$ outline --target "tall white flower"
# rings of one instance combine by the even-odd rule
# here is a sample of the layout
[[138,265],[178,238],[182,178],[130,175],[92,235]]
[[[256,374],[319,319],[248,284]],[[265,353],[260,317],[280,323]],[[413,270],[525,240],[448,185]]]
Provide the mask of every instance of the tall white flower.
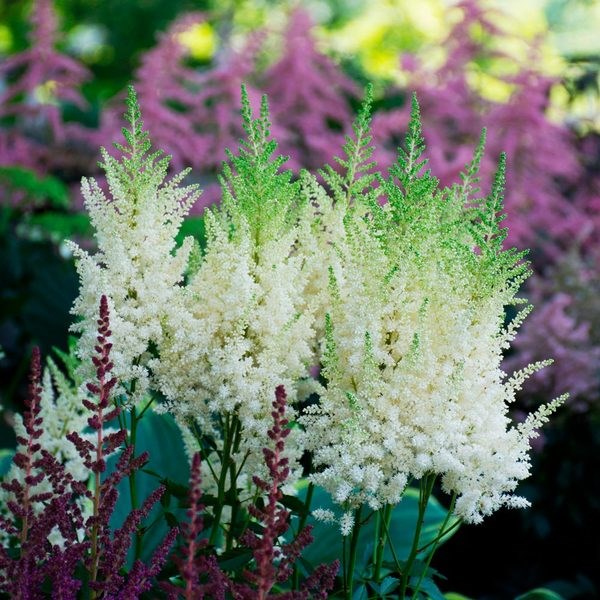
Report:
[[150,376],[147,365],[152,347],[160,343],[163,334],[162,323],[170,311],[177,310],[172,300],[182,280],[192,246],[191,238],[186,239],[180,248],[176,248],[175,238],[183,219],[198,196],[197,186],[181,186],[186,170],[166,181],[169,159],[158,152],[150,153],[151,145],[143,126],[134,91],[130,87],[126,117],[132,129],[123,129],[127,145],[117,147],[123,155],[116,159],[102,149],[103,165],[110,194],[108,198],[95,180],[82,179],[82,188],[85,204],[96,232],[97,252],[92,254],[72,244],[80,280],[80,293],[72,311],[79,319],[72,328],[81,335],[78,353],[84,364],[90,363],[84,359],[92,355],[95,342],[98,298],[104,293],[110,304],[115,374],[121,381],[134,382],[135,396],[139,397],[149,388]]
[[[169,401],[169,407],[181,421],[195,420],[203,434],[212,436],[222,444],[224,422],[233,416],[242,428],[241,437],[234,450],[250,474],[264,469],[262,450],[268,443],[267,432],[272,424],[271,412],[275,387],[283,383],[293,404],[296,398],[298,382],[307,376],[311,361],[314,336],[311,313],[305,308],[306,259],[298,250],[298,240],[306,226],[305,203],[300,202],[299,185],[291,181],[291,173],[281,171],[282,158],[270,158],[277,145],[269,139],[268,109],[264,103],[260,118],[254,120],[245,94],[243,111],[248,137],[237,156],[229,155],[231,166],[225,166],[222,204],[205,215],[207,242],[203,258],[186,286],[178,291],[175,301],[180,310],[165,321],[166,335],[158,346],[159,357],[150,363],[160,382],[160,388]],[[295,435],[288,437],[287,450],[292,455],[299,456],[302,450],[294,446]]]
[[502,159],[491,194],[479,204],[471,199],[484,141],[464,176],[463,185],[440,191],[419,157],[424,149],[416,100],[405,151],[387,179],[380,178],[380,191],[388,197],[384,206],[358,195],[344,217],[344,234],[331,242],[337,251],[329,284],[330,308],[327,316],[323,360],[327,382],[319,404],[309,408],[301,419],[305,429],[304,442],[313,455],[317,472],[310,478],[347,509],[367,502],[373,509],[398,502],[409,479],[439,474],[444,490],[457,494],[455,513],[470,522],[476,522],[503,505],[521,506],[527,502],[513,494],[518,482],[529,475],[529,440],[562,398],[540,409],[523,425],[513,425],[507,413],[522,375],[508,381],[501,368],[502,354],[517,327],[504,330],[505,305],[519,303],[514,294],[528,273],[521,254],[501,248],[506,234],[500,227],[504,163]]

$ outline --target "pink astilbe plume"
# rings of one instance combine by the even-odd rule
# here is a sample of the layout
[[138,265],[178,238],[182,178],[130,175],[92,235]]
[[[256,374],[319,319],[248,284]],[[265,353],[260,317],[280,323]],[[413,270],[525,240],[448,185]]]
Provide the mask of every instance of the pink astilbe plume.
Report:
[[182,544],[179,554],[173,555],[171,559],[178,569],[184,587],[182,588],[171,583],[162,584],[172,600],[182,597],[186,600],[201,600],[206,597],[216,600],[224,600],[226,592],[230,584],[229,580],[219,567],[215,555],[201,552],[208,547],[208,539],[198,539],[203,531],[203,516],[204,506],[201,501],[202,492],[201,487],[201,456],[197,452],[193,457],[191,467],[189,501],[190,505],[187,513],[188,521],[181,524]]
[[307,600],[311,598],[327,598],[327,591],[332,589],[339,566],[336,560],[333,564],[317,567],[310,577],[303,582],[301,590],[271,594],[271,590],[276,583],[286,582],[292,574],[293,563],[299,558],[303,549],[313,541],[310,525],[303,529],[292,542],[279,545],[279,540],[289,528],[290,512],[280,505],[283,494],[281,490],[289,475],[288,459],[284,456],[285,440],[290,432],[285,414],[286,404],[286,393],[284,387],[280,385],[276,389],[272,415],[274,424],[267,434],[273,443],[273,448],[264,448],[263,453],[269,472],[269,482],[257,476],[253,476],[253,482],[262,493],[266,494],[266,502],[264,508],[253,505],[249,507],[249,512],[265,529],[260,536],[247,528],[241,541],[252,550],[254,559],[254,570],[244,570],[244,576],[248,583],[237,583],[232,585],[234,599],[239,600],[266,600],[270,599],[289,600]]
[[219,53],[216,64],[200,74],[200,88],[196,97],[197,101],[193,119],[194,125],[200,132],[205,140],[210,151],[204,163],[204,167],[217,169],[226,158],[226,149],[235,147],[244,133],[239,116],[241,108],[240,87],[245,84],[252,104],[259,103],[261,95],[251,83],[256,67],[256,58],[262,44],[264,36],[263,32],[257,32],[250,36],[241,49],[235,50],[230,48]]
[[[210,149],[203,137],[194,130],[192,112],[198,101],[196,93],[199,86],[199,73],[184,63],[190,52],[182,41],[181,35],[197,24],[205,21],[205,14],[198,12],[192,12],[184,14],[175,20],[166,31],[159,34],[157,44],[142,55],[140,65],[134,75],[134,83],[146,125],[156,145],[172,157],[172,167],[178,171],[190,166],[198,169]],[[120,97],[104,112],[99,137],[100,145],[105,145],[117,136],[123,125]]]
[[569,192],[573,199],[573,202],[585,216],[585,223],[574,239],[582,246],[584,250],[593,254],[600,246],[600,132],[589,133],[584,137],[579,139],[577,146],[579,163],[582,167],[581,177],[573,183]]
[[290,156],[290,167],[317,168],[328,162],[331,157],[336,154],[344,141],[342,128],[351,121],[352,111],[349,104],[349,98],[357,98],[360,94],[357,86],[329,57],[318,51],[311,33],[313,23],[308,12],[298,7],[291,16],[285,36],[285,49],[283,55],[265,74],[265,90],[268,95],[274,124],[284,129],[287,135],[279,138],[281,151]]
[[[506,195],[507,226],[509,230],[509,241],[522,247],[530,245],[542,246],[549,259],[556,259],[574,239],[585,237],[588,223],[584,212],[564,194],[565,183],[578,181],[582,172],[577,160],[577,149],[574,135],[564,126],[551,122],[547,115],[550,103],[550,88],[556,81],[531,69],[523,68],[518,74],[506,80],[516,87],[508,102],[492,104],[484,117],[489,123],[488,131],[490,140],[489,153],[490,159],[505,151],[508,157],[507,176],[511,182]],[[535,55],[528,62],[535,64]]]
[[530,363],[549,357],[555,361],[551,368],[540,370],[524,382],[525,399],[532,397],[552,397],[569,392],[568,406],[575,411],[582,411],[597,403],[600,391],[600,280],[598,258],[585,260],[575,251],[571,251],[544,275],[537,275],[529,282],[528,295],[536,308],[531,316],[527,318],[513,344],[515,353],[507,358],[505,368],[508,372],[521,368]]
[[[30,17],[31,29],[28,39],[30,44],[27,49],[8,58],[0,64],[0,76],[7,78],[8,84],[0,95],[0,117],[5,118],[10,117],[14,119],[12,134],[25,136],[34,147],[42,143],[51,144],[62,142],[72,127],[65,124],[62,119],[61,104],[68,103],[84,108],[86,103],[79,89],[84,81],[90,77],[88,70],[80,63],[55,49],[57,34],[57,21],[53,6],[52,0],[34,0]],[[2,156],[3,164],[17,164],[3,151]],[[37,154],[42,154],[44,159],[48,159],[43,148],[39,146]],[[10,136],[11,130],[3,132],[3,136]],[[19,155],[13,157],[15,161],[21,159]]]

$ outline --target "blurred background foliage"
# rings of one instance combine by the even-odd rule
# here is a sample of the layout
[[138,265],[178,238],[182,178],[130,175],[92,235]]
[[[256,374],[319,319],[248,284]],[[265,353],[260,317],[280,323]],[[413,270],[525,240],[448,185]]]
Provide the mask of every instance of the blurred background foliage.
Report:
[[[594,598],[600,588],[600,545],[593,527],[600,519],[600,253],[600,3],[596,0],[333,0],[75,0],[35,1],[56,13],[56,37],[47,14],[32,36],[32,1],[0,0],[0,357],[1,447],[12,445],[11,418],[21,408],[26,368],[32,345],[39,344],[44,354],[68,347],[69,310],[77,291],[77,280],[65,237],[92,247],[91,230],[77,190],[81,176],[97,175],[97,148],[118,138],[123,89],[134,80],[147,124],[157,144],[172,154],[176,166],[193,166],[192,177],[204,186],[203,205],[219,199],[215,176],[226,146],[234,146],[239,135],[239,84],[247,82],[254,103],[263,91],[269,92],[275,133],[294,170],[320,165],[337,153],[367,80],[376,87],[374,132],[380,166],[390,165],[407,121],[406,98],[415,89],[421,101],[432,169],[447,185],[468,159],[482,126],[488,126],[489,152],[482,171],[485,186],[500,150],[509,151],[507,204],[511,243],[530,248],[534,275],[523,293],[537,305],[507,360],[507,370],[552,355],[557,365],[536,377],[524,391],[514,415],[567,390],[573,398],[542,435],[534,453],[533,476],[523,491],[533,502],[532,509],[495,514],[484,527],[466,528],[441,550],[439,566],[448,580],[443,587],[473,598],[506,599],[543,584],[566,598]],[[34,45],[41,49],[37,59],[60,69],[43,71],[20,87],[29,67],[13,63]],[[183,228],[202,242],[202,221],[198,212]],[[65,71],[62,56],[73,60]],[[47,59],[50,47],[59,52]]]

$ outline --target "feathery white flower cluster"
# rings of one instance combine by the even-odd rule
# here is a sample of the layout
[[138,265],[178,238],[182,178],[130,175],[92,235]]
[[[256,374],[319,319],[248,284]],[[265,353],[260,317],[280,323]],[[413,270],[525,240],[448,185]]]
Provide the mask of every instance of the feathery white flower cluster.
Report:
[[276,385],[285,384],[292,406],[306,387],[309,366],[322,362],[326,384],[320,388],[320,402],[298,417],[305,430],[293,429],[286,446],[293,471],[303,450],[311,450],[317,470],[311,478],[347,510],[340,522],[347,533],[353,528],[351,508],[366,502],[374,509],[399,502],[409,478],[440,474],[444,489],[457,495],[455,513],[473,523],[503,505],[522,506],[525,501],[512,495],[518,482],[529,474],[529,439],[561,400],[543,407],[520,426],[513,426],[506,412],[524,378],[543,364],[532,366],[508,380],[501,369],[502,353],[516,332],[518,320],[504,329],[505,306],[518,303],[515,294],[527,274],[521,254],[501,249],[505,235],[501,227],[502,167],[489,197],[473,201],[482,144],[459,187],[440,191],[430,173],[421,174],[423,145],[416,102],[405,151],[387,180],[369,173],[368,101],[355,126],[356,141],[349,137],[345,149],[348,159],[339,161],[345,175],[328,168],[322,174],[332,196],[311,176],[304,173],[298,183],[280,169],[285,159],[271,157],[277,145],[270,138],[266,103],[258,119],[253,119],[246,95],[242,105],[248,138],[224,169],[222,206],[206,213],[207,246],[201,259],[190,269],[191,241],[176,250],[175,235],[196,193],[195,187],[179,187],[181,176],[164,185],[167,163],[150,154],[135,100],[131,95],[129,145],[120,161],[104,155],[109,186],[114,199],[109,203],[96,184],[84,181],[84,193],[97,233],[99,251],[94,257],[77,248],[82,291],[73,311],[82,318],[79,354],[89,356],[95,342],[97,298],[105,293],[110,301],[115,374],[124,381],[135,381],[139,395],[149,389],[160,390],[183,429],[192,422],[210,440],[213,453],[236,457],[247,473],[264,474],[262,454],[271,422],[271,403]]
[[[239,156],[231,158],[235,171],[228,169],[223,206],[206,213],[205,221],[207,240],[203,259],[185,287],[178,290],[175,301],[178,307],[164,323],[165,335],[158,347],[159,357],[150,363],[170,408],[180,421],[193,417],[203,432],[221,440],[223,415],[235,415],[244,429],[234,455],[246,458],[245,469],[250,473],[262,473],[265,467],[261,449],[268,444],[267,432],[272,425],[271,411],[275,387],[284,384],[292,404],[297,396],[297,383],[308,376],[307,365],[311,363],[313,334],[311,313],[303,309],[306,281],[304,257],[294,250],[307,220],[298,218],[299,186],[290,181],[290,174],[278,172],[280,161],[267,158],[274,148],[268,141],[268,126],[265,120],[252,121],[249,106],[245,98],[245,117],[251,140],[247,149],[241,148]],[[301,453],[292,435],[287,439],[286,450],[294,467]]]
[[529,439],[563,399],[541,408],[521,426],[512,426],[507,411],[524,372],[507,382],[501,368],[502,352],[516,331],[503,329],[505,306],[516,303],[515,293],[527,273],[519,254],[502,250],[503,231],[499,228],[503,171],[502,164],[491,194],[481,206],[475,208],[469,194],[482,147],[465,175],[464,186],[441,192],[428,172],[419,176],[423,163],[418,159],[423,145],[415,103],[407,150],[387,180],[380,181],[387,204],[347,207],[344,235],[334,241],[338,260],[331,265],[329,309],[323,355],[327,383],[318,404],[310,407],[300,420],[305,429],[304,444],[312,452],[317,470],[311,481],[327,490],[336,502],[348,508],[368,503],[372,509],[399,502],[409,479],[439,474],[445,491],[458,494],[454,512],[468,522],[478,522],[502,505],[523,506],[527,501],[512,494],[518,482],[529,475]]
[[102,294],[107,295],[111,315],[114,373],[122,382],[135,382],[134,400],[142,396],[150,386],[150,374],[147,367],[151,345],[157,345],[162,340],[162,323],[173,306],[173,297],[182,281],[192,246],[192,238],[187,238],[177,251],[175,237],[186,214],[198,195],[197,186],[180,186],[186,171],[165,182],[169,160],[158,152],[149,155],[150,145],[147,132],[143,132],[141,118],[134,92],[130,89],[127,118],[133,129],[124,131],[128,146],[118,146],[124,157],[120,159],[112,157],[102,149],[103,163],[111,198],[107,198],[96,181],[83,179],[82,190],[95,232],[98,249],[94,256],[72,243],[80,279],[80,294],[72,310],[79,319],[71,329],[81,334],[78,352],[83,368],[91,369],[89,360],[96,342],[97,305]]

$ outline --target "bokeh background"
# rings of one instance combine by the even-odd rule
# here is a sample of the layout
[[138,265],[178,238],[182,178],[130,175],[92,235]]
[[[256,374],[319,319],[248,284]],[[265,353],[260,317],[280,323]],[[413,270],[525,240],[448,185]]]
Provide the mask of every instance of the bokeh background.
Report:
[[508,152],[507,222],[510,244],[529,249],[533,274],[522,293],[537,306],[506,359],[506,371],[552,356],[556,365],[536,375],[524,389],[512,415],[520,420],[528,409],[568,390],[572,397],[535,442],[532,477],[521,490],[534,503],[530,510],[498,513],[481,526],[464,529],[441,549],[437,567],[447,579],[441,589],[471,598],[506,599],[541,585],[566,598],[595,598],[600,588],[600,545],[597,532],[600,512],[600,4],[597,0],[317,0],[300,2],[257,0],[0,0],[0,445],[8,449],[15,443],[10,425],[15,411],[21,411],[28,359],[34,343],[46,354],[68,349],[69,308],[77,292],[77,277],[64,238],[74,238],[92,248],[93,241],[78,189],[81,176],[99,176],[98,148],[119,139],[124,92],[129,82],[136,86],[147,126],[156,144],[172,155],[174,168],[192,167],[189,178],[201,183],[205,192],[183,230],[202,240],[202,208],[220,198],[216,177],[227,148],[235,148],[242,134],[239,113],[241,83],[245,83],[255,106],[262,93],[268,93],[275,135],[293,170],[320,167],[338,153],[368,81],[375,89],[373,128],[377,161],[383,169],[392,163],[408,122],[407,98],[416,90],[421,106],[431,168],[444,184],[451,184],[470,157],[483,126],[487,128],[487,154],[482,166],[482,190],[486,189],[500,151]]

